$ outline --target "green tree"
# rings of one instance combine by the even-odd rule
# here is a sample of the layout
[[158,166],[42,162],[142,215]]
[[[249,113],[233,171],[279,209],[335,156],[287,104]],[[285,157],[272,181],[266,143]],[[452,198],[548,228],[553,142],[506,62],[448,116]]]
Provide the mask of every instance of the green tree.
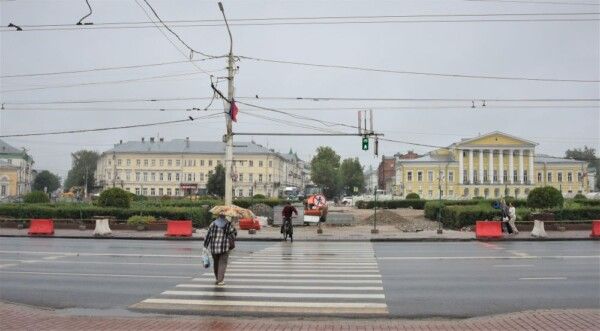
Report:
[[562,206],[564,202],[564,198],[559,190],[555,188],[550,186],[540,187],[534,189],[528,194],[527,201],[527,206],[533,209],[538,209],[540,210],[549,209]]
[[67,191],[74,186],[85,186],[86,178],[87,173],[87,183],[88,193],[94,187],[95,179],[94,175],[99,157],[100,157],[98,153],[94,151],[85,150],[81,150],[72,154],[73,159],[71,168],[68,173],[67,177],[64,184],[65,191]]
[[[570,149],[565,152],[565,157],[581,161],[585,161],[589,163],[589,166],[595,169],[597,174],[600,172],[600,159],[596,155],[596,149],[589,147],[585,146],[582,149],[578,148]],[[600,180],[596,180],[596,189],[600,189]]]
[[46,188],[46,192],[50,193],[56,191],[60,186],[60,178],[56,175],[46,170],[44,170],[38,173],[34,180],[32,187],[34,191],[44,191],[44,188]]
[[129,193],[119,188],[111,188],[106,190],[101,193],[98,202],[98,206],[108,207],[129,208],[131,199]]
[[364,191],[364,184],[365,182],[364,177],[363,168],[358,159],[359,158],[348,158],[343,160],[340,166],[340,175],[341,185],[344,190],[346,195],[354,195],[354,188],[358,188],[356,193]]
[[217,195],[224,198],[225,192],[225,168],[219,163],[215,168],[214,172],[208,176],[207,189],[208,193]]
[[317,154],[311,161],[311,180],[318,186],[322,188],[325,196],[330,199],[338,195],[340,188],[340,174],[339,170],[340,166],[340,157],[332,148],[325,146],[317,147]]

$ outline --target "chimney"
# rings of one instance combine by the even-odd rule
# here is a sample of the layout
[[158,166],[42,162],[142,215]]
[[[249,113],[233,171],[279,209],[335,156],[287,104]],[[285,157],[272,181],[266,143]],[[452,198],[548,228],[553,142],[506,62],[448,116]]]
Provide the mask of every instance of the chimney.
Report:
[[150,137],[150,142],[153,143],[154,143],[154,139],[156,139],[154,137]]
[[160,142],[164,142],[164,138],[161,137],[159,140]]
[[145,138],[143,136],[141,139],[142,143],[145,142]]

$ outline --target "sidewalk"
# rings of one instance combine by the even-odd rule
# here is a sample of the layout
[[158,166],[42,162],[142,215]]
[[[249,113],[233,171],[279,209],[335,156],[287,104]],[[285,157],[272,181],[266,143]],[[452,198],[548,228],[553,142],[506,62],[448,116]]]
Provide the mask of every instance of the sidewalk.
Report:
[[[428,230],[417,232],[404,232],[393,226],[387,225],[378,226],[379,234],[371,234],[372,226],[359,225],[355,226],[323,226],[323,233],[318,235],[316,226],[294,227],[294,239],[300,241],[465,241],[476,240],[474,232],[444,230],[441,235],[432,230]],[[160,240],[164,239],[175,240],[203,240],[206,230],[201,228],[189,238],[176,237],[176,238],[165,237],[163,231],[139,231],[119,230],[113,231],[111,238],[120,239],[133,239]],[[590,240],[590,231],[548,231],[548,238],[543,239],[531,237],[530,232],[522,232],[514,236],[506,236],[500,240],[515,241],[573,240]],[[245,230],[238,230],[238,240],[254,240],[277,241],[282,239],[278,227],[265,227],[254,234],[250,234]],[[92,230],[56,229],[54,237],[65,238],[94,238]],[[0,237],[28,237],[26,229],[0,228]]]
[[80,316],[62,315],[58,311],[0,302],[0,330],[6,331],[19,330],[151,330],[305,330],[600,330],[600,309],[538,310],[464,319],[445,320],[439,319],[423,319],[419,320],[395,319],[315,319],[306,320],[299,318],[257,318],[201,317],[162,315],[152,315],[135,317]]

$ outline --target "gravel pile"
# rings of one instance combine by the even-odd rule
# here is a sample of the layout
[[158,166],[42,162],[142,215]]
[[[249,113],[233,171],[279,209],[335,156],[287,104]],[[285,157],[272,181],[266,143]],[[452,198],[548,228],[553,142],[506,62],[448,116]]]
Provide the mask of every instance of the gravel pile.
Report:
[[248,208],[250,210],[257,216],[261,216],[266,217],[270,219],[273,219],[273,208],[265,204],[259,203],[253,205]]
[[[377,210],[377,224],[388,225],[394,225],[400,230],[404,232],[417,232],[427,230],[436,230],[438,227],[438,223],[428,220],[423,217],[415,217],[407,218],[403,216],[396,212],[388,210]],[[362,222],[369,224],[372,224],[374,220],[374,215],[371,215]]]

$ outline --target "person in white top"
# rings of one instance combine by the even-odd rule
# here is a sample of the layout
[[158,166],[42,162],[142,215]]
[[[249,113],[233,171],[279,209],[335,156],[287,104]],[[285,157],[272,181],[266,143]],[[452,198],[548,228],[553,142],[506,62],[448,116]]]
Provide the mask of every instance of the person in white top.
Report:
[[515,225],[516,217],[516,209],[511,202],[510,204],[509,202],[509,225],[511,228],[514,234],[518,234],[519,232]]

